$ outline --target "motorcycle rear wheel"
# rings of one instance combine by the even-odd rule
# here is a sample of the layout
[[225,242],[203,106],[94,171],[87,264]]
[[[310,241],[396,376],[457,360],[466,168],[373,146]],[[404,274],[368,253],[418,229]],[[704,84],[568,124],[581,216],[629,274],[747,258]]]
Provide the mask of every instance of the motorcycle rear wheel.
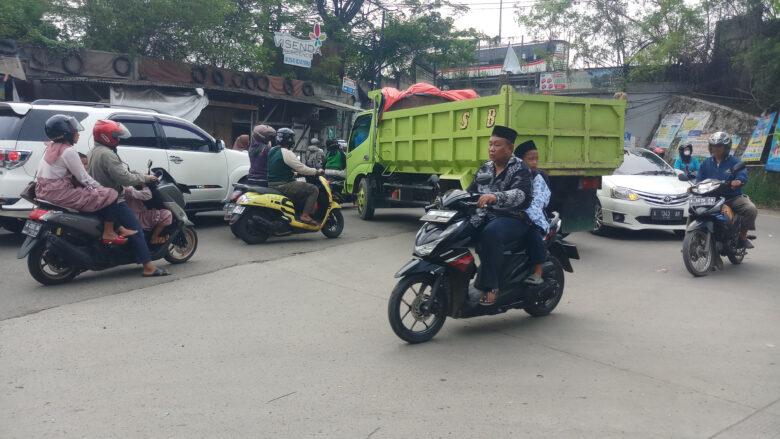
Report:
[[564,271],[562,265],[558,259],[548,254],[548,260],[553,264],[554,268],[552,270],[543,273],[543,280],[555,280],[560,285],[557,291],[554,295],[543,301],[535,302],[524,307],[525,311],[532,316],[536,317],[545,316],[551,313],[557,306],[561,299],[564,288]]
[[248,244],[252,245],[262,243],[266,241],[269,235],[266,231],[261,229],[251,221],[251,212],[248,211],[241,215],[239,219],[231,225],[231,231],[237,236]]
[[183,236],[177,239],[182,239],[179,243],[183,242],[183,245],[177,245],[173,241],[169,244],[167,252],[163,259],[173,264],[178,264],[187,262],[194,254],[198,245],[198,237],[194,227],[188,226],[183,232]]
[[683,246],[682,250],[684,263],[686,268],[693,276],[698,277],[706,276],[711,269],[715,257],[711,240],[709,246],[706,246],[708,232],[701,229],[686,232],[683,242]]
[[78,274],[78,270],[75,266],[68,264],[60,258],[51,254],[44,244],[40,244],[31,251],[27,258],[28,270],[34,279],[40,283],[48,286],[62,284],[69,282]]
[[[418,273],[401,279],[392,291],[388,304],[388,316],[391,327],[396,335],[403,340],[411,344],[429,341],[439,332],[447,317],[448,301],[446,294],[438,294],[431,307],[432,311],[425,313],[419,308],[429,296],[435,281],[434,276],[426,273]],[[422,329],[415,331],[415,327]]]

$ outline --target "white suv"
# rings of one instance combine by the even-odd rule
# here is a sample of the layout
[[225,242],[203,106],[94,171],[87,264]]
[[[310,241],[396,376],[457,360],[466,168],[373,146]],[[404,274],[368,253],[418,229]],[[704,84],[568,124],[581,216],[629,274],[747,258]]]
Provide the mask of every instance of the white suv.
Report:
[[232,192],[232,185],[248,175],[249,161],[247,153],[225,149],[223,140],[218,140],[186,120],[146,109],[117,106],[101,103],[39,100],[31,103],[0,102],[0,225],[12,231],[19,231],[33,206],[18,195],[33,178],[45,148],[44,122],[55,113],[74,116],[86,128],[75,147],[78,151],[86,154],[94,146],[91,130],[98,119],[110,119],[123,123],[133,136],[119,143],[118,153],[131,170],[146,173],[149,159],[154,167],[166,168],[178,182],[189,187],[191,194],[185,194],[188,212],[219,210]]

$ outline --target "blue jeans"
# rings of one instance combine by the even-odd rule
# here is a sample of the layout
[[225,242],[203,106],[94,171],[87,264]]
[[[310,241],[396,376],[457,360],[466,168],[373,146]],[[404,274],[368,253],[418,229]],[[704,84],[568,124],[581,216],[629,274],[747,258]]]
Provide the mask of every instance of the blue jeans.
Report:
[[146,243],[143,229],[135,215],[128,205],[124,201],[115,204],[116,208],[111,209],[117,223],[128,229],[137,230],[137,234],[128,237],[131,246],[137,263],[143,264],[151,261],[150,254]]
[[474,241],[479,243],[479,254],[481,262],[481,286],[488,291],[499,287],[499,274],[503,265],[503,254],[505,250],[504,243],[522,240],[529,229],[529,223],[524,219],[519,217],[501,216],[491,220],[477,228],[469,224],[464,233],[474,237]]
[[526,246],[529,259],[531,264],[536,265],[543,264],[546,259],[546,248],[543,239],[544,231],[536,225],[532,225],[530,230],[526,239]]

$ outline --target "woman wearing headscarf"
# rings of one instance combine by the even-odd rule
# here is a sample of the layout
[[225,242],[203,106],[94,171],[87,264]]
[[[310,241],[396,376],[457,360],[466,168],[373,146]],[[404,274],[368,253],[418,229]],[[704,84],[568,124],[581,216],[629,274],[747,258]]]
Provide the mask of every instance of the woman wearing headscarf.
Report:
[[276,130],[269,126],[260,124],[254,127],[252,134],[252,143],[249,147],[248,151],[250,162],[250,169],[248,175],[247,184],[265,187],[268,187],[267,179],[268,175],[267,162],[268,164],[268,153],[271,147],[270,142],[276,134]]
[[699,160],[692,156],[692,144],[689,143],[678,147],[679,156],[674,163],[674,169],[682,170],[690,177],[694,177],[700,168]]
[[[118,195],[116,190],[102,186],[87,173],[78,153],[73,146],[79,140],[79,132],[84,129],[78,121],[71,116],[58,114],[50,117],[45,124],[45,133],[52,140],[45,143],[47,148],[36,172],[36,197],[63,207],[81,211],[98,213],[104,220],[103,242],[107,244],[125,244],[128,238],[118,235],[114,230],[114,211]],[[119,231],[128,236],[135,233],[123,228]]]

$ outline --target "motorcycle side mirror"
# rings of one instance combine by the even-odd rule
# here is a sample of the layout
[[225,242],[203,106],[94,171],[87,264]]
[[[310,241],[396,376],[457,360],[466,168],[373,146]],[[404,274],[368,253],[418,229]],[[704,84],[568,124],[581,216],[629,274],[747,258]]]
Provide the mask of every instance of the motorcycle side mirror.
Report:
[[150,158],[147,163],[147,175],[150,175],[151,173],[151,168],[153,164],[153,162]]
[[684,174],[678,174],[678,179],[681,181],[685,181],[685,182],[689,181],[689,177],[683,173]]
[[746,164],[743,162],[741,162],[735,166],[732,170],[732,172],[737,172],[742,170],[746,168]]
[[428,179],[428,183],[435,185],[435,184],[439,182],[439,176],[434,174],[435,175],[431,175]]

